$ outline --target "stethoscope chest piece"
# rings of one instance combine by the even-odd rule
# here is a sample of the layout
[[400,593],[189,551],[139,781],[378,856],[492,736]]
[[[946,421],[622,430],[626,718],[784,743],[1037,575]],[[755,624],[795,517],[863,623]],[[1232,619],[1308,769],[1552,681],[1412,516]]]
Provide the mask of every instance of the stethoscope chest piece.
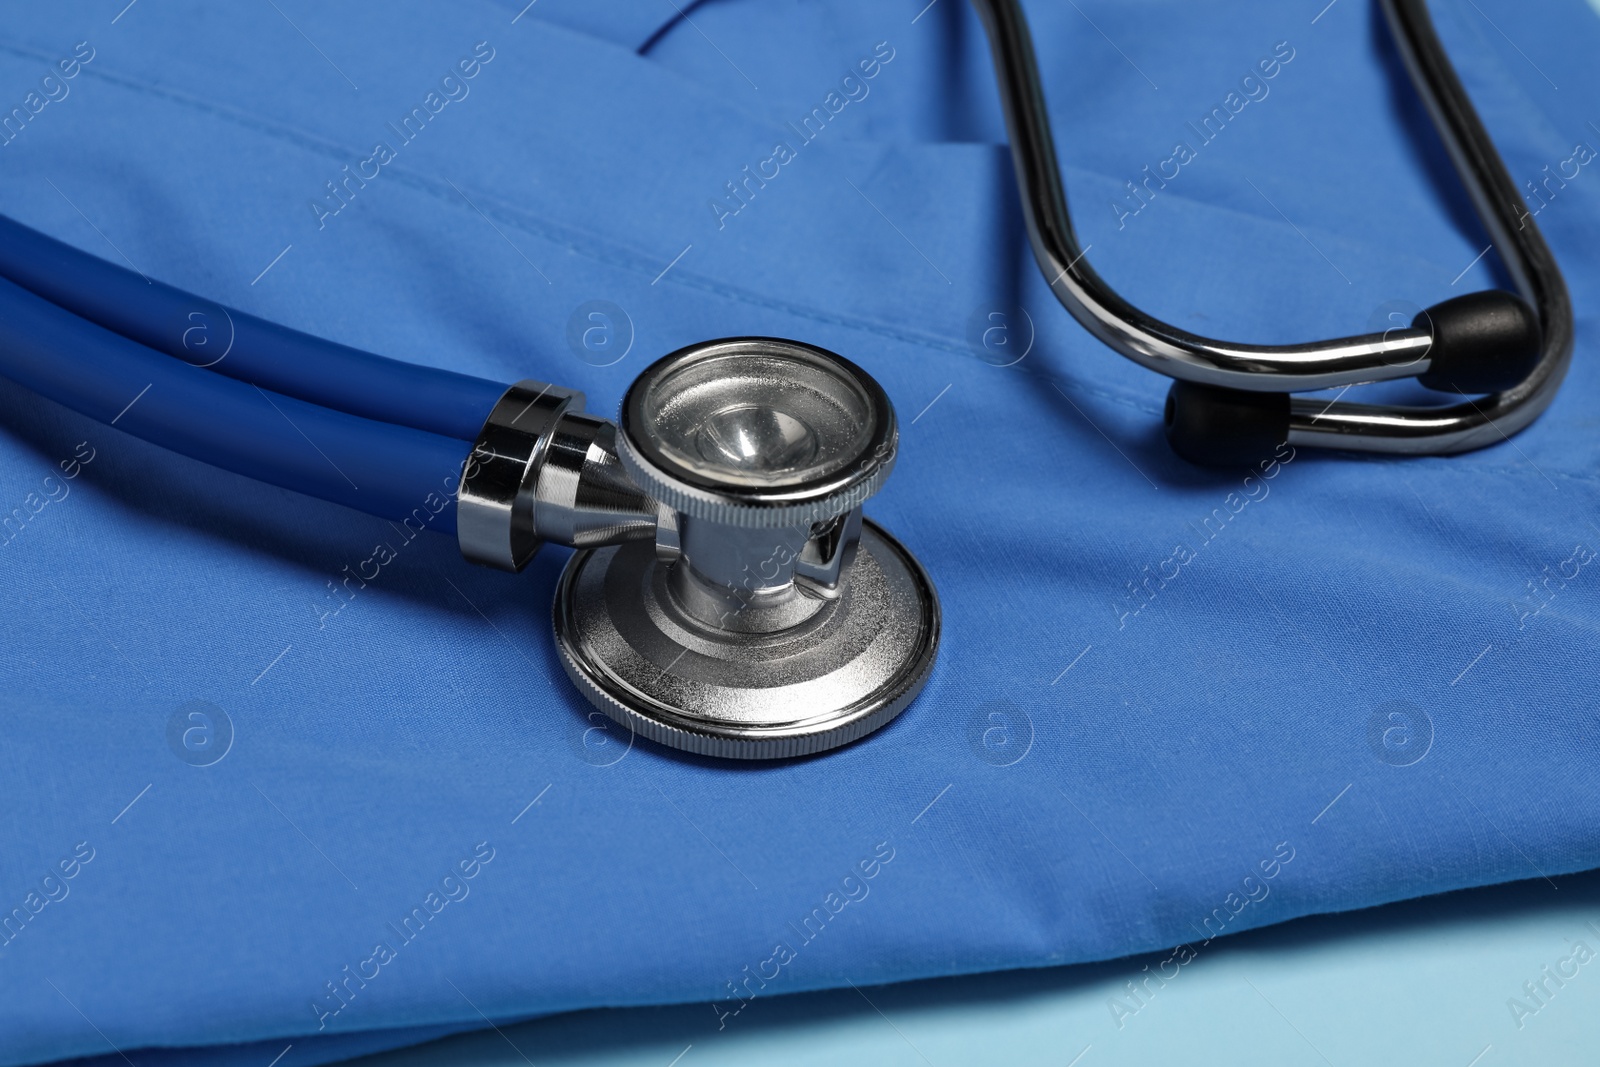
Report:
[[595,706],[633,731],[670,746],[712,756],[760,759],[808,755],[848,743],[886,724],[915,698],[928,677],[938,649],[939,605],[931,582],[905,547],[861,514],[862,502],[880,487],[893,466],[898,438],[894,413],[881,387],[855,365],[823,350],[790,341],[747,337],[696,345],[666,357],[644,372],[625,397],[615,449],[627,476],[659,506],[654,543],[638,540],[577,551],[562,574],[553,610],[556,640],[570,678]]

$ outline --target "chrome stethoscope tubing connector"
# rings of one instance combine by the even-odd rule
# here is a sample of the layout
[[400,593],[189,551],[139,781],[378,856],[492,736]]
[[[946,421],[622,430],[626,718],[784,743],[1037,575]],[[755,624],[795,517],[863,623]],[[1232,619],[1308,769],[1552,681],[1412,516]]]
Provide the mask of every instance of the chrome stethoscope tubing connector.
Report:
[[582,413],[582,395],[534,382],[518,383],[496,405],[468,462],[459,503],[459,540],[467,559],[506,570],[521,570],[546,539],[577,548],[559,582],[553,613],[556,640],[568,675],[594,706],[634,731],[669,746],[711,756],[756,759],[807,755],[849,743],[891,720],[920,693],[936,657],[940,628],[938,599],[929,578],[905,548],[862,514],[862,505],[887,479],[896,458],[898,431],[893,409],[878,383],[848,360],[814,346],[772,338],[736,338],[689,346],[658,361],[641,374],[624,399],[619,425]]

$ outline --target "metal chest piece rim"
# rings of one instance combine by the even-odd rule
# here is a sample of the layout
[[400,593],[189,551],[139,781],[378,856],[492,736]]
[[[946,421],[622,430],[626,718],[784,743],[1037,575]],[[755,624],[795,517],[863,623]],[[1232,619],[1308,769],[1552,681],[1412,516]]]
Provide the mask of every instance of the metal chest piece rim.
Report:
[[[555,639],[566,674],[593,706],[631,731],[669,747],[711,757],[756,760],[809,756],[848,744],[884,726],[914,701],[928,681],[937,653],[941,628],[940,605],[931,581],[912,555],[882,528],[866,520],[849,589],[791,635],[751,635],[699,626],[673,604],[661,565],[645,545],[634,544],[579,551],[572,556],[561,575],[551,612]],[[782,643],[784,636],[811,644],[795,655]]]
[[555,636],[567,674],[594,706],[637,733],[674,748],[723,758],[762,759],[802,756],[838,747],[878,729],[911,703],[926,682],[937,652],[940,626],[938,598],[925,572],[897,540],[862,516],[862,503],[880,488],[895,464],[898,439],[896,414],[881,386],[856,364],[815,346],[775,338],[739,337],[688,345],[644,370],[623,399],[615,444],[622,471],[659,507],[655,540],[594,547],[574,555],[563,572],[552,611]]

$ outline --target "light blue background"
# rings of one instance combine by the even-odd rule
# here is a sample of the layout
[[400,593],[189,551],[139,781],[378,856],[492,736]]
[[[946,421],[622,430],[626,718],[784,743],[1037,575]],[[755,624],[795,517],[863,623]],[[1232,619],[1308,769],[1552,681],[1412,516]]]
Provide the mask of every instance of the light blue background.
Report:
[[706,1005],[579,1013],[447,1039],[428,1046],[354,1061],[366,1067],[523,1067],[526,1057],[542,1067],[583,1064],[596,1067],[729,1067],[757,1063],[770,1067],[828,1067],[845,1062],[904,1067],[1004,1064],[1016,1067],[1256,1063],[1290,1066],[1497,1067],[1510,1064],[1589,1064],[1600,1061],[1600,954],[1518,1027],[1505,1001],[1514,996],[1530,1003],[1520,986],[1570,954],[1576,941],[1600,951],[1600,872],[1474,890],[1345,914],[1309,918],[1216,942],[1118,1029],[1107,1003],[1166,954],[1066,968],[1016,972],[775,998],[719,1032]]
[[[1579,348],[1552,409],[1514,441],[1460,457],[1391,460],[1302,453],[1138,616],[1119,622],[1128,588],[1244,487],[1242,471],[1200,471],[1171,455],[1158,428],[1166,381],[1112,355],[1056,307],[1026,249],[982,35],[965,5],[910,2],[706,3],[642,57],[637,46],[677,13],[668,3],[543,0],[513,25],[520,3],[214,3],[81,1],[15,8],[0,32],[0,90],[16,101],[75,40],[93,40],[98,57],[0,156],[0,205],[20,221],[226,304],[397,358],[577,385],[606,413],[647,360],[686,343],[742,332],[796,336],[842,352],[881,380],[904,419],[897,471],[867,510],[918,554],[943,596],[946,644],[926,693],[884,731],[824,758],[738,768],[638,744],[619,763],[597,766],[588,706],[565,680],[549,642],[548,603],[565,553],[548,551],[517,579],[465,566],[447,538],[422,539],[324,628],[326,584],[392,534],[386,523],[179,458],[0,383],[0,507],[16,504],[85,439],[98,458],[0,557],[8,599],[0,619],[0,889],[13,905],[73,841],[91,840],[98,858],[0,960],[0,1063],[132,1051],[142,1065],[232,1062],[300,1067],[507,1017],[690,1001],[700,1013],[884,839],[898,857],[775,982],[774,994],[1106,960],[1189,940],[1283,841],[1297,857],[1227,933],[1437,892],[1600,866],[1600,729],[1595,722],[1600,572],[1587,570],[1529,622],[1512,610],[1525,584],[1600,535],[1600,384],[1592,298],[1600,279],[1600,167],[1586,168],[1538,218],[1573,286]],[[1029,2],[1077,216],[1094,264],[1132,299],[1188,328],[1243,339],[1287,341],[1360,332],[1390,300],[1428,304],[1502,279],[1369,3],[1245,2]],[[1519,182],[1570,155],[1600,97],[1600,22],[1584,3],[1435,0],[1433,8],[1467,85]],[[306,204],[480,39],[499,49],[471,89],[321,231]],[[706,203],[881,40],[898,50],[872,89],[720,231]],[[315,996],[482,839],[497,858],[421,940],[316,1035]],[[1159,198],[1120,230],[1108,203],[1282,39],[1297,58]],[[567,317],[595,298],[623,305],[637,329],[629,358],[600,368],[567,347]],[[197,769],[168,748],[169,717],[192,699],[225,708],[238,732],[226,760]],[[1031,310],[1038,343],[1017,367],[994,367],[969,346],[969,321],[998,302]],[[1373,739],[1395,702],[1426,747],[1416,763]],[[1362,1039],[1357,1022],[1335,1016],[1339,1040]]]

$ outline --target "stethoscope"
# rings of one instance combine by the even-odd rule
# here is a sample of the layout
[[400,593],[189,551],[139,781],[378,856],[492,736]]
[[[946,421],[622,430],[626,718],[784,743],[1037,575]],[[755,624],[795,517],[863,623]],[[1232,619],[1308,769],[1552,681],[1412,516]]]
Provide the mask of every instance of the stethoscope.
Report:
[[[1526,427],[1551,403],[1565,375],[1573,343],[1572,310],[1559,269],[1448,60],[1423,0],[1379,0],[1406,67],[1518,292],[1486,291],[1455,298],[1420,312],[1409,326],[1361,336],[1284,346],[1246,345],[1200,337],[1151,317],[1113,291],[1086,261],[1070,222],[1030,36],[1017,0],[972,0],[989,32],[1028,232],[1036,260],[1059,300],[1089,332],[1131,360],[1173,378],[1163,421],[1173,450],[1199,464],[1250,463],[1283,445],[1404,454],[1450,454],[1495,444]],[[1445,407],[1418,407],[1290,398],[1291,394],[1409,377],[1462,400]]]
[[[692,345],[657,360],[628,389],[616,421],[585,412],[583,394],[535,380],[504,384],[392,360],[325,341],[192,296],[0,218],[0,375],[91,417],[197,460],[389,519],[398,531],[454,533],[466,560],[519,572],[546,541],[574,548],[554,596],[553,633],[568,677],[594,706],[648,739],[703,755],[749,759],[803,756],[842,746],[884,725],[912,702],[928,680],[938,650],[941,618],[934,585],[908,550],[861,511],[895,466],[897,419],[885,392],[862,368],[822,348],[783,339],[744,336]],[[1410,73],[1519,292],[1472,293],[1426,309],[1407,328],[1285,347],[1208,340],[1152,318],[1117,295],[1090,267],[1072,231],[1029,32],[1017,0],[973,0],[990,36],[1031,246],[1052,291],[1089,331],[1126,357],[1175,379],[1166,405],[1166,435],[1176,452],[1201,464],[1249,464],[1283,446],[1437,455],[1490,445],[1524,428],[1552,402],[1571,356],[1573,319],[1563,278],[1442,50],[1422,0],[1380,0]],[[1289,394],[1408,377],[1460,399],[1436,409],[1292,398]]]

